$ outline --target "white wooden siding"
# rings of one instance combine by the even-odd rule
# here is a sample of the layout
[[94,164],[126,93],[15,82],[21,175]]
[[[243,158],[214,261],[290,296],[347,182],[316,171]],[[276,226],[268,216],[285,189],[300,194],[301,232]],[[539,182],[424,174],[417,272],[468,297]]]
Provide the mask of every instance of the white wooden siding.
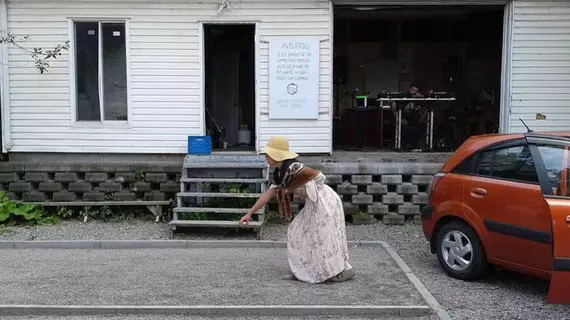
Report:
[[[48,74],[40,75],[29,58],[16,48],[9,48],[10,67],[9,74],[12,152],[82,152],[127,153],[186,153],[188,135],[199,135],[203,133],[201,126],[203,116],[199,26],[200,22],[257,22],[259,43],[258,70],[258,138],[262,147],[272,135],[284,135],[290,138],[291,147],[299,153],[323,153],[331,151],[331,39],[331,14],[328,0],[229,0],[231,8],[217,15],[218,0],[189,1],[183,0],[123,0],[119,1],[105,0],[8,0],[8,27],[14,35],[31,35],[24,47],[51,47],[69,40],[68,18],[130,19],[131,127],[104,126],[95,128],[71,124],[69,58],[67,54],[56,61],[51,61]],[[319,104],[319,119],[310,121],[277,121],[268,119],[268,41],[276,36],[316,36],[322,40],[321,49]]]
[[[538,1],[514,0],[514,13],[512,45],[512,70],[510,128],[510,132],[522,132],[527,131],[518,118],[523,119],[531,128],[537,131],[547,131],[570,130],[570,1],[565,0],[555,1]],[[544,114],[547,120],[536,120],[536,113]]]

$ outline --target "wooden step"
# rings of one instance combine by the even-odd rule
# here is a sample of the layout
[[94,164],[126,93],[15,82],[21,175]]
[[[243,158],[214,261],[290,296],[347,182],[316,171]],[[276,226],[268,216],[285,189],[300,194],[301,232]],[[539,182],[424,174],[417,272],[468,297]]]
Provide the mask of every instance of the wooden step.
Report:
[[[197,207],[179,207],[172,209],[177,213],[238,213],[245,214],[251,209],[247,208],[217,208]],[[260,209],[256,214],[262,214],[264,211],[264,209]]]
[[264,163],[254,162],[249,162],[251,163],[246,162],[228,163],[218,163],[214,162],[212,163],[197,163],[190,162],[182,164],[184,169],[210,169],[214,168],[221,169],[264,169],[268,168],[268,165]]
[[[173,226],[206,227],[232,227],[239,228],[239,221],[227,221],[205,220],[173,220],[168,223]],[[262,227],[262,223],[258,221],[249,221],[249,225],[245,225],[244,228],[257,229]]]
[[260,183],[264,183],[268,182],[267,179],[261,178],[182,178],[181,177],[180,182],[191,183],[247,183],[251,184]]
[[228,193],[196,192],[181,192],[176,195],[179,197],[187,198],[190,197],[201,197],[210,198],[214,197],[225,198],[258,198],[263,194],[259,193]]

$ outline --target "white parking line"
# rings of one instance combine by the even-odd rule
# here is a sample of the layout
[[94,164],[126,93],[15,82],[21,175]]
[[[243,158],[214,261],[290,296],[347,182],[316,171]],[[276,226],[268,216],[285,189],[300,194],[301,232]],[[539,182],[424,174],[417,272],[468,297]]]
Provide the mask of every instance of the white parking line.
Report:
[[409,280],[416,288],[430,307],[433,309],[441,320],[451,320],[450,316],[447,312],[437,301],[418,278],[416,276],[405,262],[397,253],[387,242],[381,241],[381,244],[405,274]]

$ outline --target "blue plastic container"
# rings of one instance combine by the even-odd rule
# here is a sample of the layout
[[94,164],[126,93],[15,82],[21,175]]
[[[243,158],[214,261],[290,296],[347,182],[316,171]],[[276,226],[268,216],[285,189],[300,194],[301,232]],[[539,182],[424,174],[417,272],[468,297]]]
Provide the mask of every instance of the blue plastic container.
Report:
[[212,141],[211,136],[188,136],[188,154],[195,155],[210,155],[212,151]]

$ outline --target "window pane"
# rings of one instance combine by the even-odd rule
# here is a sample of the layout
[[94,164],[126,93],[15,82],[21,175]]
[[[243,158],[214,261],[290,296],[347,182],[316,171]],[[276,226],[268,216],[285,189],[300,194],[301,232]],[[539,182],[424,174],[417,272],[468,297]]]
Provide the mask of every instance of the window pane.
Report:
[[479,163],[477,169],[477,174],[480,175],[487,176],[491,176],[491,164],[492,160],[493,152],[482,152],[479,158]]
[[472,173],[473,165],[473,156],[470,156],[459,164],[453,171],[454,173],[461,174],[470,174]]
[[76,72],[77,112],[77,121],[101,121],[99,97],[98,78],[98,47],[99,43],[98,36],[98,22],[75,22],[75,30]]
[[103,77],[104,99],[104,120],[127,121],[127,85],[126,62],[125,23],[102,23],[103,59]]
[[512,180],[534,182],[538,182],[538,178],[532,157],[528,146],[517,146],[519,147],[514,147],[496,150],[493,158],[492,169],[492,176]]
[[547,146],[538,146],[539,152],[545,166],[554,195],[569,197],[569,176],[570,172],[568,154],[569,154],[563,147]]

